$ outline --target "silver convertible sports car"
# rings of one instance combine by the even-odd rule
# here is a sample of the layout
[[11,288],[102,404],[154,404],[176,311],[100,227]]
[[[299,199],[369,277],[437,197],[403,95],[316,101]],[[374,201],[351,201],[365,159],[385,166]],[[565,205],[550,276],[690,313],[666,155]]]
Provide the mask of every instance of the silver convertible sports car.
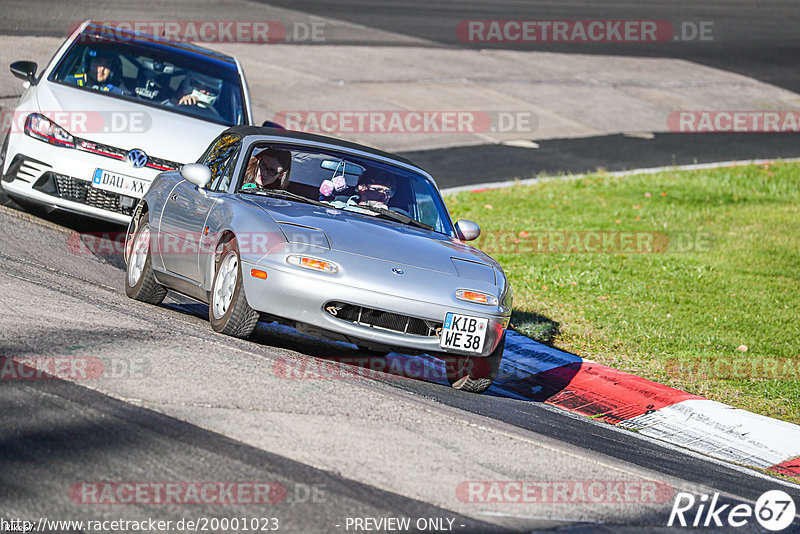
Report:
[[453,223],[431,176],[406,160],[370,148],[326,137],[250,126],[237,126],[224,131],[197,162],[159,175],[136,208],[128,230],[126,290],[129,297],[158,305],[170,289],[209,304],[209,321],[215,331],[243,338],[250,336],[260,318],[285,323],[315,337],[350,342],[374,356],[394,351],[406,354],[427,354],[444,360],[449,382],[454,388],[481,393],[490,387],[500,366],[512,303],[512,290],[499,263],[465,242],[477,238],[481,230],[475,223],[463,220]]

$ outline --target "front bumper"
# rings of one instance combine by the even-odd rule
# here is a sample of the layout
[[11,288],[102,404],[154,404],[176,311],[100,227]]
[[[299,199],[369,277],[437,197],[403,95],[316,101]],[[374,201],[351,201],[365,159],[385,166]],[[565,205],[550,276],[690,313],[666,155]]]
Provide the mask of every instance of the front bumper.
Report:
[[[246,298],[250,306],[257,311],[297,322],[298,329],[320,336],[370,346],[379,346],[421,353],[437,353],[446,352],[439,346],[439,334],[434,327],[428,335],[411,334],[385,327],[374,326],[335,317],[324,308],[332,303],[346,303],[375,310],[381,310],[397,316],[405,316],[440,328],[447,312],[487,318],[488,322],[483,350],[480,354],[468,353],[474,356],[487,356],[497,347],[509,322],[510,314],[491,314],[473,307],[449,303],[442,304],[395,295],[385,292],[356,288],[315,273],[306,274],[298,269],[281,269],[243,261],[241,265]],[[264,280],[249,276],[252,268],[268,271],[268,278]]]
[[147,168],[136,169],[123,161],[105,157],[79,150],[54,146],[23,134],[11,134],[3,166],[2,187],[8,193],[34,202],[117,223],[127,224],[139,199],[124,196],[92,187],[91,182],[95,169],[99,168],[121,174],[133,176],[151,182],[157,175],[159,171]]

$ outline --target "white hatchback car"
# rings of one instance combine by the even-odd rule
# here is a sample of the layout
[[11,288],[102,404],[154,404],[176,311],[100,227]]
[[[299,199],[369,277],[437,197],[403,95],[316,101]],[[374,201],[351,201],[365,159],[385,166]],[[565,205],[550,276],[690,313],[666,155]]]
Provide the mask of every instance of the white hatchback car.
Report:
[[0,150],[1,186],[9,197],[82,214],[113,222],[127,224],[137,203],[159,172],[178,169],[184,163],[196,161],[202,149],[229,126],[252,124],[252,114],[247,86],[241,66],[235,58],[194,45],[98,25],[87,20],[67,39],[41,74],[37,76],[37,64],[27,60],[11,64],[11,73],[24,80],[26,89],[13,113],[4,120],[8,132]]

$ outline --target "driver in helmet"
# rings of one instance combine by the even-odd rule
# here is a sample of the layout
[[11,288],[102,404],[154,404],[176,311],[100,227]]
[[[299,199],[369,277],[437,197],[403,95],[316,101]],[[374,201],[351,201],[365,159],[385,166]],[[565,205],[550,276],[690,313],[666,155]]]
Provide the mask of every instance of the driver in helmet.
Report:
[[120,84],[114,82],[119,78],[121,71],[121,63],[118,56],[112,52],[107,50],[89,50],[88,55],[89,59],[87,72],[69,76],[66,81],[74,84],[80,87],[86,87],[104,92],[121,95],[130,95],[131,93]]
[[191,105],[203,108],[213,107],[220,94],[222,87],[222,80],[198,73],[191,73],[183,84],[184,88],[184,94],[179,99],[177,105]]

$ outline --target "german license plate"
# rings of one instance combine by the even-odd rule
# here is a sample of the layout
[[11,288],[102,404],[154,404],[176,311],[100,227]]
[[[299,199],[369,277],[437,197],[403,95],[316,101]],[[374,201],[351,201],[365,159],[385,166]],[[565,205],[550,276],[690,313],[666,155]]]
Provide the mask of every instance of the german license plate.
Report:
[[451,349],[477,353],[482,352],[487,331],[488,319],[476,317],[461,315],[448,312],[445,317],[440,340],[440,347],[446,349]]
[[93,176],[92,183],[93,187],[131,197],[140,198],[144,195],[149,182],[141,179],[100,169],[96,169]]

